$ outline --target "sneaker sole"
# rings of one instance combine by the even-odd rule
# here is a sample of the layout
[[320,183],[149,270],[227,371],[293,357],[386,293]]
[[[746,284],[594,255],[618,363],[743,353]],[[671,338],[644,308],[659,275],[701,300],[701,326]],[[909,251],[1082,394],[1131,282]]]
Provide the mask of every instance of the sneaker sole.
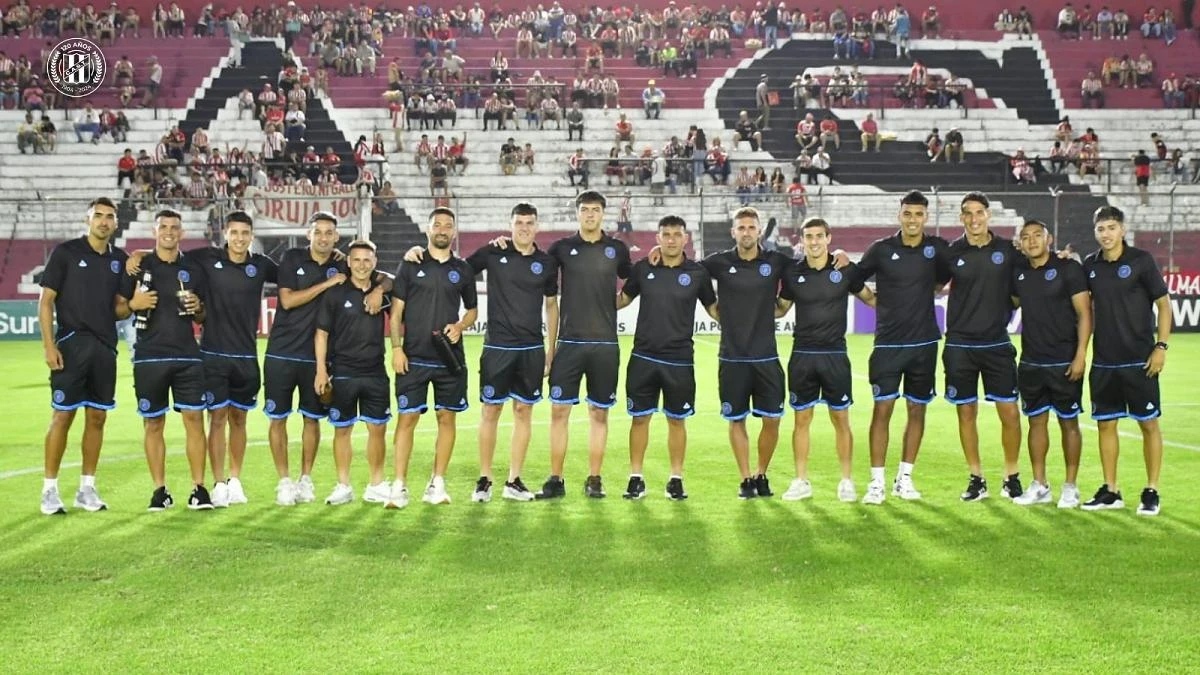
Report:
[[383,504],[387,502],[389,498],[370,497],[364,496],[363,501],[367,503],[379,504]]
[[1011,500],[1014,505],[1025,507],[1055,503],[1051,496],[1047,496],[1046,498],[1033,501],[1019,501],[1016,499]]
[[1091,506],[1084,504],[1080,506],[1081,510],[1090,512],[1094,511],[1109,510],[1117,510],[1124,509],[1125,506],[1122,500],[1112,504],[1103,504]]
[[472,503],[490,503],[491,499],[492,499],[490,494],[480,496],[476,493],[472,495],[471,500]]
[[672,501],[682,501],[688,499],[688,495],[684,494],[679,496],[675,496],[668,492],[665,492],[665,497]]
[[622,495],[623,499],[633,501],[641,500],[645,495],[645,491],[640,493],[633,494],[631,493],[626,493]]
[[785,493],[780,500],[788,502],[795,502],[813,498],[811,493],[801,496],[789,495]]
[[384,504],[384,508],[390,510],[400,510],[408,506],[408,502],[402,503],[388,501]]
[[195,505],[189,504],[188,507],[189,510],[197,511],[206,510],[214,510],[214,505],[210,504],[205,504]]
[[505,492],[502,496],[503,499],[513,501],[524,502],[533,501],[537,498],[531,493],[527,493],[529,496],[525,496],[518,493],[513,493]]
[[966,497],[960,496],[960,500],[964,502],[976,502],[981,501],[989,497],[989,495],[986,491],[980,494],[973,497]]
[[442,500],[436,500],[438,501],[423,498],[422,501],[425,503],[432,505],[447,505],[451,503],[450,499]]
[[[91,506],[83,504],[79,502],[75,502],[73,507],[89,512],[98,512],[107,510],[107,504],[102,503],[98,506]],[[58,513],[66,513],[65,509],[61,509]]]
[[41,508],[41,513],[47,516],[62,515],[66,515],[67,511],[65,507],[61,507],[56,510],[50,511]]
[[1066,503],[1059,501],[1056,506],[1058,509],[1062,509],[1066,510],[1079,508],[1080,505],[1079,502],[1070,503]]
[[565,494],[544,495],[544,494],[539,493],[535,495],[534,499],[538,501],[545,501],[561,499],[565,498]]
[[1136,515],[1144,517],[1156,517],[1159,513],[1159,509],[1155,509],[1154,511],[1148,511],[1140,508],[1136,511]]

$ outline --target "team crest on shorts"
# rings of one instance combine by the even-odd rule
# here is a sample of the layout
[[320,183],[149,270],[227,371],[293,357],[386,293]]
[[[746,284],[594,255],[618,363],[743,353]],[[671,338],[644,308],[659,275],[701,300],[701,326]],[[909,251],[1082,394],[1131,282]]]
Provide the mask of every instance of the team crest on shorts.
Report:
[[634,400],[630,397],[628,398],[627,399],[627,409],[631,411],[634,409],[635,404]]
[[1051,281],[1055,279],[1057,275],[1057,269],[1050,269],[1045,272],[1044,277],[1045,281]]
[[398,397],[397,402],[399,408],[404,409],[408,407],[409,401],[408,397],[406,395],[402,395]]
[[206,391],[204,395],[205,401],[208,405],[212,405],[215,401],[215,394],[211,391]]
[[1130,277],[1132,273],[1132,268],[1126,264],[1119,267],[1117,273],[1120,278],[1124,279]]
[[275,411],[277,406],[275,401],[271,399],[267,399],[265,403],[265,408],[264,408],[267,413],[271,413]]
[[110,262],[110,268],[111,272],[115,274],[119,274],[120,270],[120,265],[118,261],[114,260]]
[[947,388],[947,394],[948,398],[953,399],[957,397],[957,390],[955,386],[951,386]]
[[149,399],[141,398],[138,404],[139,410],[144,412],[149,411],[151,405]]
[[830,273],[829,278],[832,283],[837,284],[841,282],[843,278],[843,276],[840,271],[836,270],[832,270]]
[[483,396],[488,399],[494,398],[495,393],[495,388],[491,385],[485,385],[483,389]]
[[65,399],[65,393],[62,389],[57,389],[53,391],[53,402],[61,404]]
[[178,280],[182,283],[186,283],[190,282],[190,273],[186,270],[179,270],[177,274]]
[[245,267],[245,273],[247,277],[252,278],[256,277],[258,271],[256,265],[250,264]]
[[329,413],[329,416],[332,421],[338,421],[341,417],[341,412],[336,408],[332,408]]
[[554,386],[551,390],[551,399],[560,399],[562,395],[562,388],[559,386]]
[[721,406],[721,410],[722,414],[727,416],[732,413],[732,407],[731,403],[727,402],[722,402]]
[[690,286],[692,280],[689,274],[683,273],[678,276],[678,282],[680,285],[685,287]]
[[873,386],[872,384],[872,392],[874,396],[878,396],[880,395],[881,389],[879,385],[878,384],[874,384]]
[[459,283],[461,277],[458,271],[454,270],[450,270],[448,274],[448,278],[450,283],[455,284]]
[[606,246],[604,250],[604,254],[607,258],[611,259],[615,259],[616,252],[614,247],[610,246]]
[[923,254],[925,258],[929,259],[933,259],[935,255],[935,248],[931,245],[926,245],[923,250]]
[[542,263],[535,261],[530,264],[530,271],[535,275],[541,275],[544,270]]
[[992,254],[991,259],[994,264],[999,265],[1003,263],[1005,259],[1004,254],[998,251]]
[[797,403],[799,399],[798,395],[794,392],[790,392],[789,397],[789,399],[792,404],[796,404]]
[[103,84],[106,71],[106,60],[100,48],[88,39],[72,38],[62,41],[52,49],[48,56],[46,64],[46,75],[55,89],[67,97],[76,98],[85,97],[98,91]]

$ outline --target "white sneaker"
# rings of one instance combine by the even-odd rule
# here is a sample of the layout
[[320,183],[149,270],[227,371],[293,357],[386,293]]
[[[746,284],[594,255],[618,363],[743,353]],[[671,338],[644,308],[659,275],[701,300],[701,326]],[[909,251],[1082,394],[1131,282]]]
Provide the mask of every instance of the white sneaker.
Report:
[[869,482],[867,490],[862,500],[862,504],[873,505],[880,505],[884,503],[886,496],[884,482],[873,480]]
[[240,479],[232,477],[228,479],[227,484],[229,495],[229,504],[247,504],[248,500],[245,494],[243,486]]
[[310,475],[302,475],[300,479],[296,484],[296,503],[310,503],[315,501],[315,487]]
[[422,499],[425,503],[437,505],[442,504],[449,504],[451,500],[450,496],[445,488],[444,480],[435,478],[428,486],[423,495]]
[[74,507],[83,509],[88,512],[95,512],[102,511],[107,509],[107,504],[101,499],[95,486],[82,487],[77,491],[74,502]]
[[387,504],[391,493],[391,486],[387,481],[383,481],[378,484],[372,485],[369,484],[364,491],[363,496],[363,501],[368,503]]
[[389,496],[385,504],[385,508],[390,509],[404,509],[409,503],[409,497],[407,489],[402,483],[398,482],[392,484]]
[[798,501],[811,498],[813,493],[810,481],[798,478],[791,481],[789,488],[782,496],[782,501]]
[[1061,490],[1060,497],[1057,504],[1057,508],[1064,509],[1070,509],[1079,508],[1081,501],[1081,495],[1076,485],[1072,483],[1063,483]]
[[332,493],[326,498],[325,503],[328,505],[342,505],[350,503],[354,500],[354,495],[353,488],[349,485],[338,483],[335,487]]
[[893,484],[893,495],[901,497],[902,499],[912,501],[921,499],[921,493],[916,490],[910,474],[899,474],[896,478]]
[[55,487],[42,492],[40,510],[45,515],[57,515],[66,513],[66,509],[59,492]]
[[227,508],[230,504],[228,485],[224,482],[217,482],[214,486],[211,495],[211,499],[213,507],[218,508]]
[[276,489],[276,497],[275,504],[282,506],[294,506],[297,502],[297,488],[290,478],[282,478],[278,483]]
[[842,479],[839,483],[837,489],[837,494],[839,501],[850,503],[857,501],[857,496],[856,487],[852,479]]
[[1012,503],[1023,506],[1028,506],[1038,504],[1047,504],[1053,501],[1052,493],[1049,487],[1034,479],[1023,494],[1012,499]]

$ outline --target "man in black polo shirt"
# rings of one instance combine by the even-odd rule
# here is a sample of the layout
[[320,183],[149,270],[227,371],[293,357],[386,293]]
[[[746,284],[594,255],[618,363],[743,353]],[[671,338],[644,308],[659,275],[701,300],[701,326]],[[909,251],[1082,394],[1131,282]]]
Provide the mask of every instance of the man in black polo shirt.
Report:
[[915,488],[911,476],[924,431],[926,406],[934,399],[937,351],[940,335],[934,312],[934,293],[950,279],[944,264],[946,244],[942,238],[925,234],[925,225],[928,219],[928,199],[918,191],[912,191],[901,199],[899,217],[900,229],[897,234],[874,242],[858,263],[863,280],[876,279],[876,321],[875,344],[869,363],[869,374],[874,400],[870,430],[871,478],[862,501],[866,504],[882,504],[885,498],[885,467],[889,438],[889,427],[896,400],[901,396],[901,382],[908,405],[902,457],[891,493],[906,500],[918,500],[922,497]]
[[1044,223],[1029,219],[1020,230],[1021,249],[1028,260],[1028,266],[1014,267],[1013,297],[1022,309],[1021,355],[1017,373],[1023,412],[1029,420],[1028,444],[1034,477],[1027,490],[1012,501],[1021,506],[1048,503],[1053,499],[1046,475],[1046,459],[1049,447],[1048,419],[1051,410],[1058,417],[1066,469],[1058,508],[1076,508],[1081,502],[1076,480],[1081,454],[1081,437],[1078,418],[1082,408],[1082,380],[1086,367],[1087,350],[1092,331],[1091,300],[1082,266],[1073,260],[1061,258],[1052,249],[1053,239]]
[[[1105,482],[1091,500],[1081,505],[1084,510],[1119,509],[1125,506],[1117,482],[1117,462],[1119,451],[1118,420],[1127,416],[1137,421],[1142,433],[1148,486],[1141,493],[1138,515],[1155,516],[1159,513],[1160,499],[1157,489],[1162,459],[1163,441],[1158,419],[1161,415],[1159,376],[1163,369],[1172,325],[1172,311],[1168,291],[1157,265],[1149,253],[1125,244],[1125,215],[1118,207],[1104,206],[1094,213],[1095,233],[1100,249],[1086,257],[1083,264],[1092,298],[1095,321],[1094,353],[1089,383],[1093,419],[1097,421],[1100,452]],[[1157,312],[1157,327],[1155,331],[1155,308]]]
[[139,411],[144,420],[144,446],[150,473],[156,487],[148,509],[160,511],[173,506],[173,498],[166,487],[164,427],[169,403],[181,414],[185,431],[186,450],[193,486],[187,508],[201,510],[213,509],[213,503],[204,485],[206,452],[203,412],[205,405],[205,382],[201,354],[195,339],[193,325],[205,322],[205,301],[208,296],[204,267],[178,248],[184,233],[180,213],[165,208],[155,215],[155,249],[142,262],[130,307],[138,316],[137,350],[133,361],[135,389]]
[[618,299],[618,309],[627,306],[634,298],[641,297],[633,347],[626,374],[627,411],[633,417],[629,436],[631,473],[624,498],[641,500],[646,490],[642,470],[649,437],[649,424],[652,414],[661,409],[668,421],[668,449],[671,473],[665,492],[667,497],[676,501],[688,498],[681,479],[687,440],[685,420],[695,412],[695,390],[693,335],[696,303],[700,303],[716,319],[716,300],[710,276],[703,266],[687,258],[684,251],[689,239],[684,219],[669,214],[659,221],[657,238],[660,262],[653,265],[645,258],[634,265]]
[[988,497],[987,484],[982,474],[977,421],[978,411],[978,382],[982,379],[985,399],[994,403],[1000,421],[1006,478],[1002,487],[1003,496],[1011,499],[1020,496],[1023,491],[1018,472],[1021,435],[1014,348],[1008,336],[1007,328],[1013,309],[1011,302],[1013,271],[1019,256],[1011,241],[990,232],[990,201],[982,192],[968,192],[960,202],[960,217],[965,233],[949,245],[946,262],[952,278],[948,302],[943,360],[947,400],[956,405],[960,440],[970,473],[967,489],[961,494],[962,501],[976,501]]
[[376,261],[375,245],[362,240],[351,243],[348,250],[349,279],[326,291],[319,300],[314,343],[316,362],[315,390],[321,395],[333,388],[328,417],[334,428],[334,457],[338,481],[326,502],[332,506],[353,502],[354,493],[350,483],[350,462],[353,454],[351,436],[355,422],[366,422],[368,432],[367,451],[370,479],[363,500],[372,503],[386,503],[391,491],[383,476],[383,465],[386,454],[385,433],[390,414],[388,380],[384,359],[385,348],[384,337],[386,317],[383,312],[369,313],[364,298],[373,290]]
[[[391,337],[398,421],[394,436],[395,456],[395,477],[386,507],[403,508],[409,502],[406,481],[415,428],[421,416],[428,408],[428,389],[432,383],[438,429],[432,479],[424,491],[423,501],[432,504],[448,504],[451,500],[446,490],[444,476],[453,452],[456,434],[456,414],[467,409],[467,375],[461,335],[463,330],[474,323],[478,314],[474,274],[469,264],[453,254],[450,247],[456,234],[455,213],[449,208],[439,207],[432,210],[427,230],[428,252],[421,263],[402,262],[397,272],[392,294]],[[459,317],[460,301],[466,312]]]
[[[776,251],[765,251],[760,244],[761,229],[758,211],[746,206],[734,214],[731,232],[735,247],[706,257],[702,264],[717,283],[718,313],[722,328],[718,372],[721,415],[730,423],[729,438],[742,480],[739,491],[740,499],[772,496],[766,473],[777,444],[785,397],[784,374],[778,358],[774,327],[775,304],[780,282],[791,260]],[[757,472],[750,473],[748,436],[746,418],[752,414],[763,421],[757,441]]]
[[853,434],[850,422],[849,409],[853,402],[851,365],[846,350],[847,304],[852,293],[873,307],[876,301],[873,292],[865,287],[859,269],[853,263],[836,270],[828,248],[831,240],[829,224],[821,218],[809,218],[801,227],[805,256],[789,266],[784,276],[776,316],[782,318],[796,304],[792,354],[789,363],[789,397],[795,416],[792,444],[796,467],[796,477],[782,497],[786,502],[811,498],[812,489],[807,473],[810,444],[810,429],[816,404],[823,403],[827,406],[835,436],[835,444],[841,467],[842,477],[837,488],[838,500],[845,502],[856,502],[857,494],[852,475]]
[[111,239],[117,228],[116,205],[104,197],[91,201],[87,213],[88,235],[56,245],[46,263],[41,282],[43,288],[39,302],[39,319],[46,364],[50,369],[51,405],[54,411],[45,439],[45,469],[40,511],[47,515],[64,514],[66,510],[59,493],[57,480],[71,425],[79,408],[84,408],[85,425],[81,443],[82,463],[80,486],[75,498],[75,507],[94,512],[108,508],[96,490],[95,474],[101,449],[107,412],[115,407],[116,361],[117,337],[114,322],[130,315],[126,299],[131,289],[124,273],[125,253],[112,245]]
[[551,364],[549,375],[551,409],[551,474],[536,497],[542,500],[565,497],[565,486],[562,478],[568,441],[569,422],[572,406],[579,403],[581,380],[586,377],[589,420],[589,475],[585,482],[585,496],[602,499],[605,495],[600,475],[608,434],[608,409],[615,404],[620,355],[616,331],[616,280],[628,278],[631,267],[628,248],[624,243],[607,235],[602,229],[606,200],[598,191],[585,191],[576,197],[579,232],[557,241],[548,250],[561,269],[561,292],[558,342],[548,358]]

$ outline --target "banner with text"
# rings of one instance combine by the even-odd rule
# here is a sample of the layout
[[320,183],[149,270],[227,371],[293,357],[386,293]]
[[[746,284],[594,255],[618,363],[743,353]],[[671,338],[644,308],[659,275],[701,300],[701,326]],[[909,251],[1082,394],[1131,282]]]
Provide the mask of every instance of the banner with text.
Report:
[[308,218],[317,211],[327,211],[339,219],[339,229],[352,233],[358,226],[360,219],[360,202],[356,189],[351,185],[336,184],[308,186],[283,186],[266,189],[247,187],[244,197],[258,226],[283,228],[306,227]]

